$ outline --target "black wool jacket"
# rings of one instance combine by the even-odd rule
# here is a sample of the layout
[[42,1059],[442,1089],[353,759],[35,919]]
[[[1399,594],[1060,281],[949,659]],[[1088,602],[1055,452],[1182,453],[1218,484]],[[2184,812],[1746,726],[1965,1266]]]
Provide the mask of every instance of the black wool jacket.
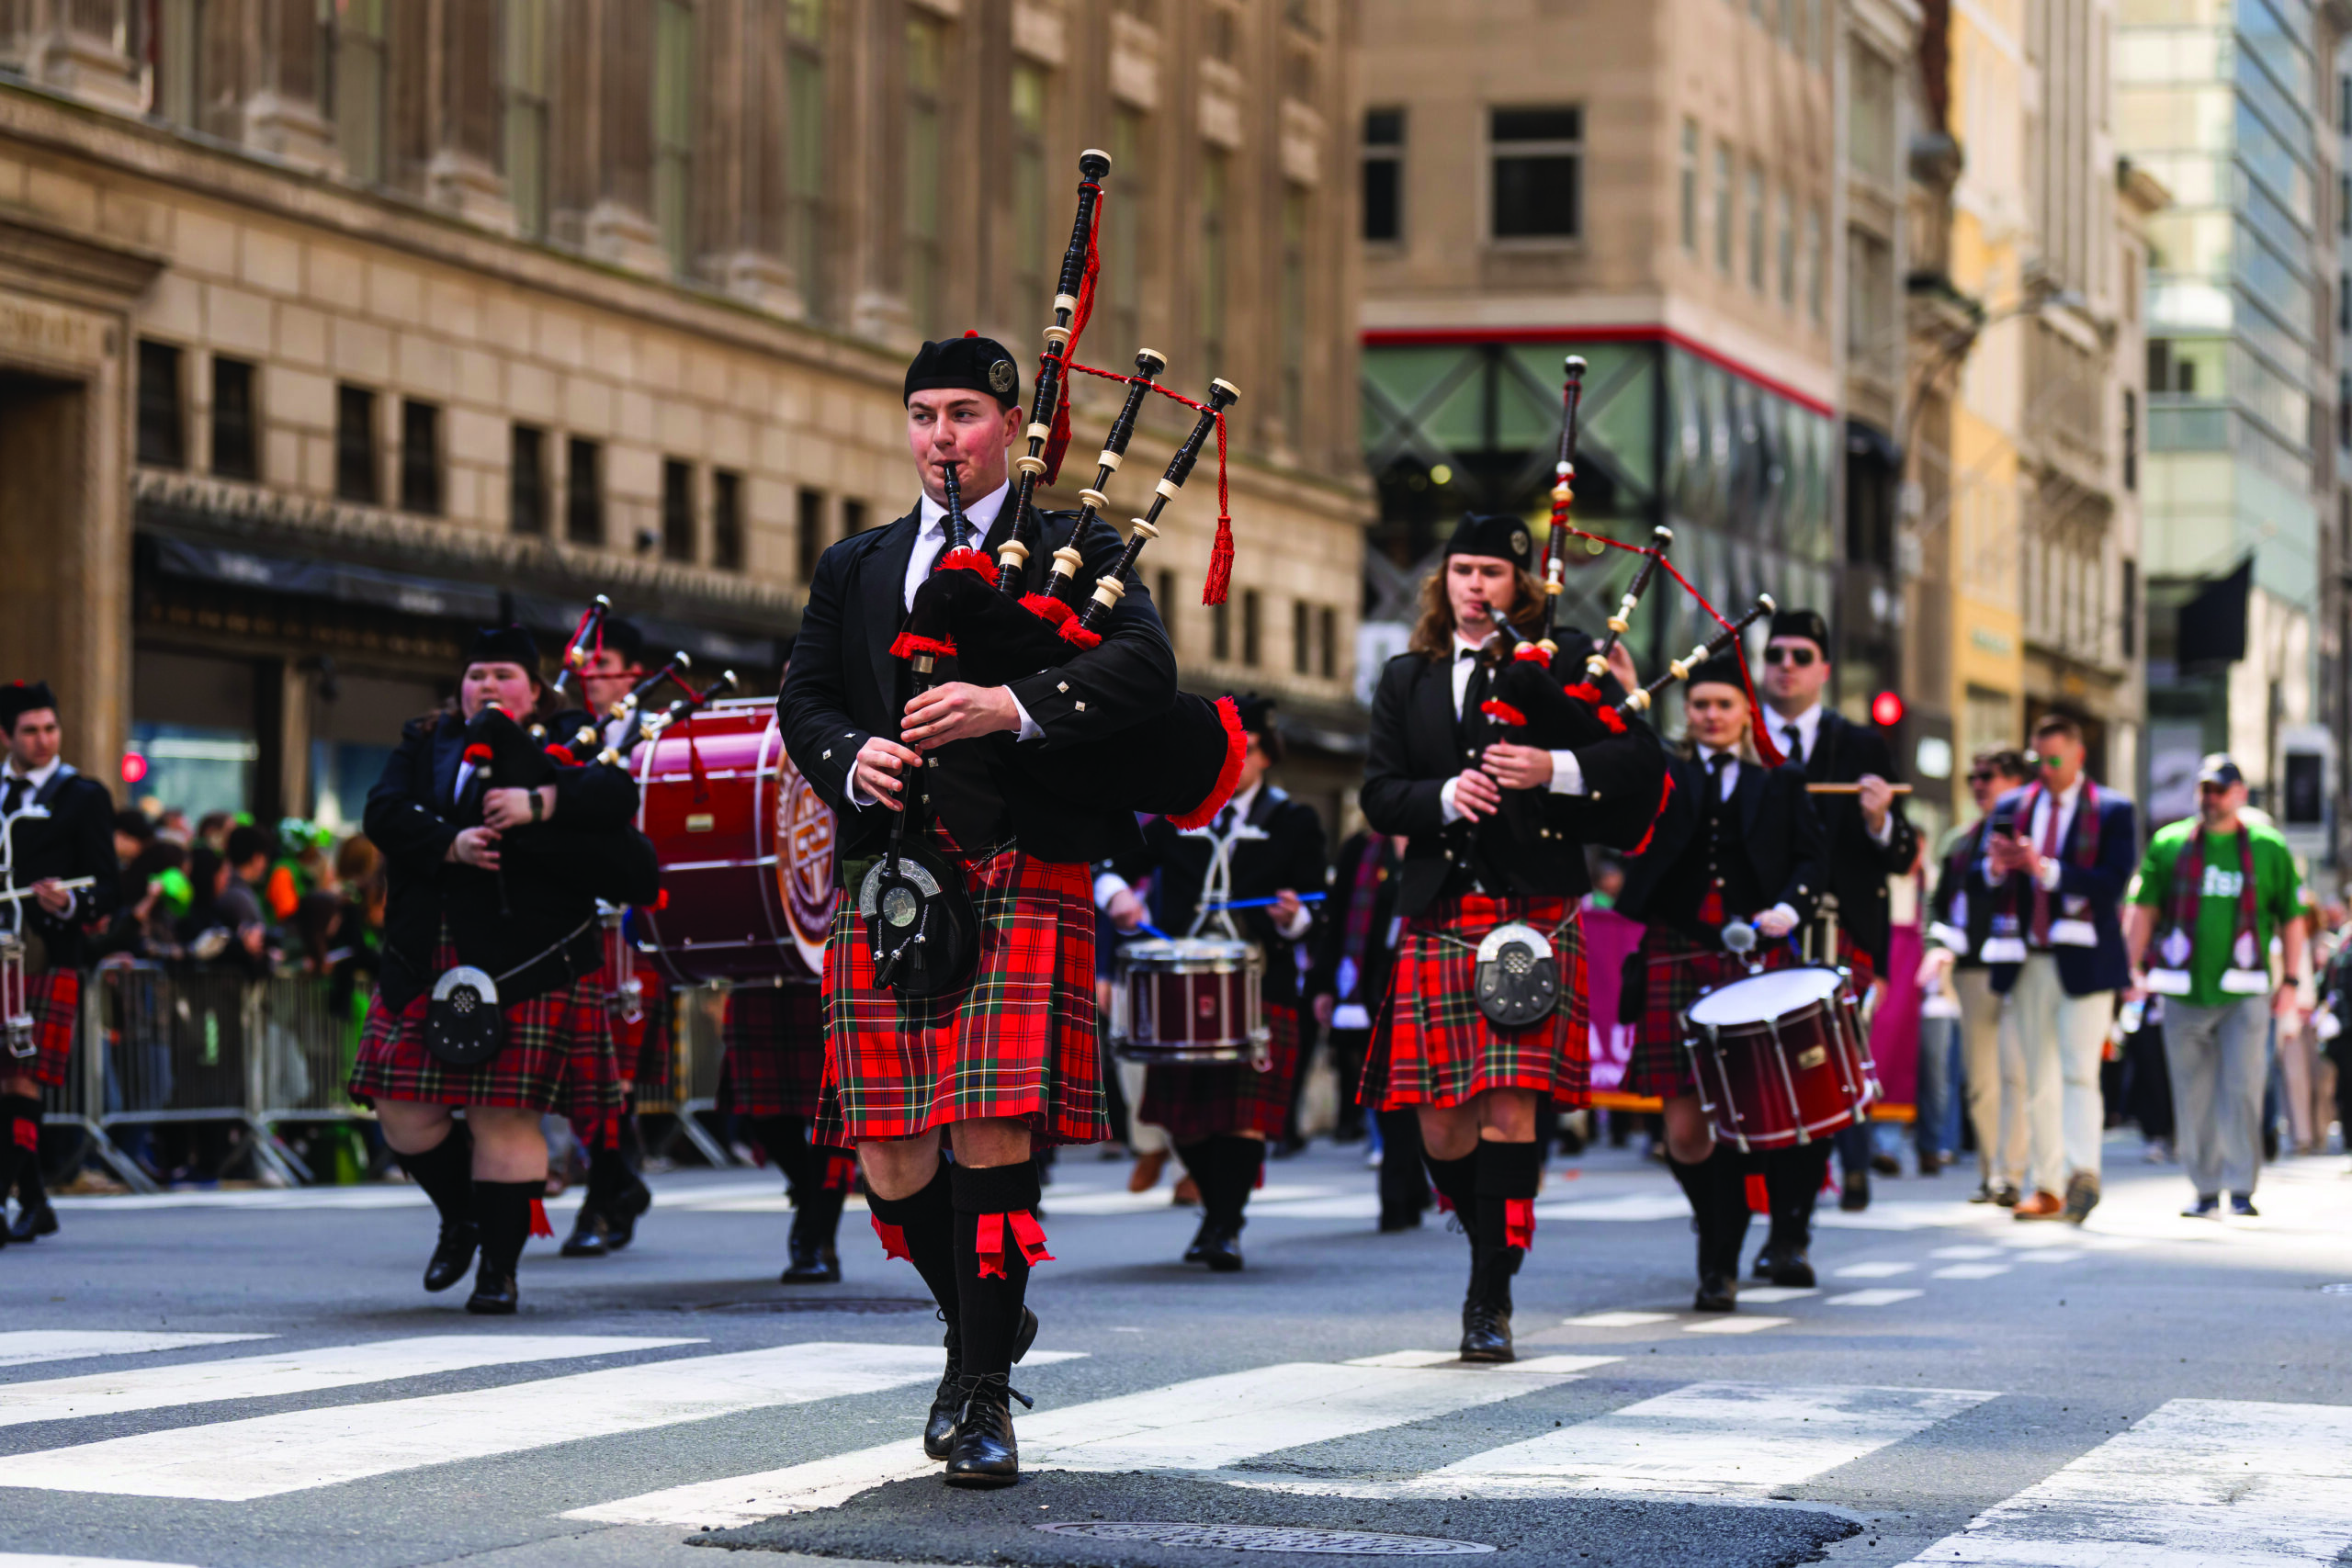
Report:
[[[1442,786],[1470,765],[1469,754],[1499,736],[1480,715],[1455,718],[1449,663],[1409,652],[1391,659],[1383,670],[1374,702],[1365,778],[1359,799],[1366,820],[1376,832],[1410,835],[1395,908],[1408,919],[1419,915],[1445,891],[1458,866],[1472,856],[1507,879],[1509,893],[1579,897],[1590,887],[1584,852],[1587,843],[1626,847],[1638,840],[1657,809],[1667,762],[1655,733],[1636,720],[1625,732],[1573,748],[1588,789],[1584,795],[1540,795],[1539,834],[1521,841],[1502,816],[1447,825],[1442,815]],[[1552,670],[1563,682],[1581,681],[1589,637],[1564,633]],[[1602,684],[1605,701],[1623,694],[1611,677]]]
[[93,886],[75,890],[74,908],[65,916],[53,916],[30,896],[21,900],[26,929],[40,937],[51,968],[79,968],[96,958],[95,945],[83,928],[111,916],[119,905],[119,870],[111,830],[116,807],[106,785],[62,765],[25,804],[46,807],[48,818],[19,819],[12,832],[14,883],[21,889],[45,879],[95,878]]
[[363,829],[386,858],[388,893],[380,987],[386,1006],[396,1013],[438,977],[433,960],[444,921],[460,963],[499,976],[529,959],[529,968],[497,982],[503,1004],[528,1000],[602,967],[604,951],[594,919],[596,897],[650,901],[636,873],[641,844],[631,825],[638,800],[636,785],[622,770],[606,766],[557,769],[558,808],[548,820],[507,830],[501,838],[501,872],[449,863],[447,853],[462,827],[479,820],[479,806],[459,800],[456,787],[466,742],[466,723],[449,713],[410,722],[368,798]]
[[[895,813],[887,806],[856,807],[849,798],[849,773],[861,747],[872,737],[899,738],[899,668],[889,650],[905,619],[904,579],[921,525],[920,506],[897,521],[834,544],[820,558],[777,706],[782,732],[796,766],[839,817],[839,863],[880,852]],[[1044,735],[1025,743],[1004,732],[954,744],[979,748],[1009,810],[1015,840],[1026,853],[1055,863],[1092,863],[1132,849],[1140,841],[1133,813],[1090,795],[1089,780],[1072,778],[1067,790],[1042,789],[1012,763],[1015,745],[1055,749],[1102,740],[1167,711],[1178,692],[1175,659],[1146,586],[1138,578],[1108,615],[1100,647],[1076,653],[1064,664],[1007,683]],[[1069,538],[1077,514],[1046,512],[1027,564],[1023,592],[1043,591],[1053,552]],[[1085,560],[1081,581],[1113,567],[1125,547],[1118,533],[1098,518],[1077,543]],[[1013,503],[1009,497],[986,546],[991,552],[1010,525]]]
[[[1787,903],[1803,922],[1812,919],[1824,886],[1825,836],[1803,772],[1792,763],[1768,770],[1754,761],[1742,761],[1729,807],[1737,812],[1748,865],[1770,907],[1776,902]],[[1703,829],[1705,792],[1715,784],[1696,756],[1677,756],[1670,764],[1674,788],[1647,848],[1627,864],[1625,880],[1615,903],[1616,911],[1637,921],[1667,923],[1690,919],[1693,910],[1658,908],[1657,890],[1682,856],[1704,852],[1698,840]]]
[[[1873,842],[1865,827],[1857,796],[1823,795],[1813,798],[1827,842],[1825,870],[1828,889],[1838,897],[1839,924],[1870,956],[1877,972],[1885,973],[1891,931],[1889,877],[1908,874],[1918,852],[1917,831],[1905,816],[1903,797],[1897,795],[1891,809],[1893,828],[1885,846]],[[1887,742],[1874,728],[1856,724],[1834,709],[1824,708],[1813,749],[1804,762],[1804,774],[1810,783],[1852,783],[1867,773],[1899,783]],[[1779,719],[1767,712],[1767,722],[1779,740]]]

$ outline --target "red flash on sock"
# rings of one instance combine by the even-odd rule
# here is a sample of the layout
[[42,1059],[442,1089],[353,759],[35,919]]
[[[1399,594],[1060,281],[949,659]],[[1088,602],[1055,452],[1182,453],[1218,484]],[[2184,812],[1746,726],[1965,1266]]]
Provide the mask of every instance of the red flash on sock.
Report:
[[1031,1211],[1022,1211],[1007,1215],[1014,1237],[1026,1261],[1032,1265],[1055,1259],[1046,1249],[1046,1237],[1040,1224]]
[[1760,1173],[1747,1174],[1744,1179],[1746,1201],[1750,1213],[1770,1214],[1770,1209],[1768,1181]]
[[17,1146],[27,1151],[38,1150],[40,1136],[40,1125],[38,1122],[19,1118],[13,1122],[12,1134],[13,1140]]
[[976,1224],[976,1249],[978,1257],[978,1278],[1006,1278],[1003,1261],[1003,1244],[1004,1214],[997,1213],[978,1215]]
[[1535,1229],[1533,1199],[1506,1199],[1505,1203],[1506,1246],[1524,1249],[1532,1248]]
[[531,1224],[529,1235],[534,1237],[553,1237],[555,1233],[548,1216],[542,1200],[535,1197],[531,1201]]
[[876,1216],[871,1216],[871,1224],[885,1250],[886,1258],[912,1261],[902,1226],[888,1224]]

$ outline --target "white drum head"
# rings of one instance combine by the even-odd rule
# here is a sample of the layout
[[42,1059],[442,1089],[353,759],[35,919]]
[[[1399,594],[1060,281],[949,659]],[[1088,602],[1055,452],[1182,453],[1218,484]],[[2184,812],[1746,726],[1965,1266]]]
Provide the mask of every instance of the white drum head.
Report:
[[1249,942],[1220,939],[1189,938],[1166,938],[1131,942],[1120,947],[1116,955],[1120,962],[1133,967],[1159,967],[1189,964],[1223,964],[1241,966],[1257,950]]
[[1822,967],[1801,967],[1751,976],[1709,992],[1691,1006],[1688,1014],[1692,1023],[1715,1028],[1762,1021],[1785,1016],[1809,1005],[1824,1001],[1835,994],[1842,980],[1836,972]]

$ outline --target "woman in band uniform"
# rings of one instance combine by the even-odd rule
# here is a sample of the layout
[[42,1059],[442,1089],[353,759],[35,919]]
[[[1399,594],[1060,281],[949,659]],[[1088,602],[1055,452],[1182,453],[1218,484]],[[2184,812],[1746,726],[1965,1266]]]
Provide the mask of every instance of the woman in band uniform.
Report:
[[[1685,697],[1690,747],[1670,764],[1673,788],[1648,845],[1630,864],[1615,908],[1647,928],[1626,965],[1619,1014],[1637,1029],[1625,1086],[1631,1093],[1662,1098],[1669,1163],[1691,1204],[1698,1227],[1698,1311],[1733,1311],[1749,1211],[1744,1159],[1728,1145],[1718,1144],[1702,1106],[1684,1036],[1683,1013],[1703,992],[1746,976],[1747,962],[1723,943],[1724,927],[1742,920],[1752,926],[1760,966],[1776,969],[1792,961],[1785,937],[1812,914],[1822,885],[1823,836],[1799,764],[1763,768],[1750,739],[1753,714],[1736,652],[1702,664],[1689,676]],[[1800,1214],[1774,1211],[1778,1283],[1813,1283],[1804,1254],[1810,1201]],[[1817,1190],[1831,1145],[1826,1141],[1757,1156],[1769,1180],[1802,1165]],[[1804,1185],[1773,1179],[1776,1190]]]
[[[389,886],[380,984],[368,1013],[350,1089],[355,1099],[374,1103],[388,1145],[438,1210],[442,1230],[424,1279],[428,1292],[451,1287],[481,1253],[469,1312],[508,1314],[517,1308],[516,1263],[530,1233],[548,1234],[538,1202],[548,1171],[540,1118],[549,1111],[601,1124],[617,1111],[617,1077],[599,976],[604,961],[595,906],[597,864],[621,863],[638,798],[634,784],[615,766],[554,767],[553,781],[533,788],[492,786],[469,742],[469,724],[491,703],[525,720],[543,701],[537,648],[526,632],[513,626],[479,634],[459,682],[456,710],[411,722],[368,798],[364,830],[385,854]],[[463,964],[495,978],[504,1041],[492,1058],[471,1068],[450,1066],[426,1049],[430,996],[441,975]]]
[[[1510,1360],[1510,1283],[1532,1238],[1532,1202],[1542,1177],[1536,1122],[1539,1100],[1579,1105],[1589,1098],[1585,979],[1576,902],[1589,888],[1584,845],[1636,840],[1655,814],[1666,760],[1653,734],[1638,724],[1613,734],[1596,720],[1591,741],[1556,751],[1510,741],[1485,710],[1497,610],[1532,635],[1544,606],[1526,524],[1512,515],[1466,515],[1450,538],[1442,568],[1424,585],[1411,648],[1384,668],[1374,703],[1362,809],[1375,832],[1409,835],[1395,909],[1408,922],[1366,1066],[1363,1101],[1381,1111],[1415,1107],[1434,1185],[1462,1221],[1473,1251],[1461,1348],[1465,1360]],[[1506,1028],[1481,1011],[1475,996],[1476,946],[1489,931],[1521,921],[1549,937],[1557,963],[1557,1005],[1530,1024]],[[1551,668],[1562,682],[1580,682],[1589,640],[1569,635]],[[1506,795],[1525,792],[1533,809],[1511,815],[1531,826],[1522,839],[1504,813]]]

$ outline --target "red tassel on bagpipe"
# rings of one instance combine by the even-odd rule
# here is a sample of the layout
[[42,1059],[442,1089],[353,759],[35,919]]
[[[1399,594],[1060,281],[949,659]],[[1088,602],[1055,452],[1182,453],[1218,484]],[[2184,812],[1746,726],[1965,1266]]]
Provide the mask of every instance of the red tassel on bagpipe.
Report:
[[1235,554],[1227,489],[1226,422],[1221,412],[1216,421],[1218,453],[1218,521],[1208,575],[1204,587],[1203,604],[1213,607],[1226,604],[1228,595]]
[[[1081,335],[1091,315],[1100,265],[1098,240],[1102,197],[1100,186],[1088,182],[1096,194],[1086,244],[1084,270],[1070,325],[1070,338],[1059,356],[1065,367],[1074,362]],[[1064,384],[1043,456],[1046,467],[1041,481],[1049,489],[1057,481],[1059,469],[1072,438],[1070,390],[1066,371]]]
[[1657,825],[1662,818],[1673,791],[1673,779],[1670,770],[1663,777],[1659,800],[1651,818],[1650,824],[1638,843],[1627,852],[1628,857],[1638,856],[1648,848],[1654,837]]
[[555,1233],[545,1210],[543,1200],[535,1197],[531,1201],[531,1215],[530,1236],[552,1238]]
[[1235,699],[1229,695],[1218,698],[1216,705],[1227,737],[1227,757],[1210,794],[1197,806],[1183,814],[1168,817],[1169,822],[1182,831],[1206,826],[1230,799],[1238,779],[1248,740]]
[[893,658],[908,659],[925,653],[937,657],[952,657],[957,652],[952,638],[933,638],[906,630],[894,640],[889,651]]
[[1613,734],[1623,734],[1626,729],[1626,722],[1612,705],[1604,702],[1600,692],[1592,682],[1585,682],[1564,688],[1564,694],[1586,703],[1593,707],[1600,723]]
[[1062,623],[1058,634],[1061,639],[1081,649],[1091,649],[1099,646],[1102,640],[1102,635],[1083,626],[1080,621],[1074,617]]
[[1522,642],[1517,646],[1513,651],[1514,660],[1521,662],[1548,662],[1548,657],[1539,644],[1532,642]]
[[872,1225],[885,1250],[886,1259],[894,1258],[912,1261],[902,1226],[885,1223],[876,1215],[871,1218]]
[[1075,617],[1076,614],[1069,604],[1051,595],[1033,592],[1023,596],[1019,602],[1022,608],[1059,626],[1066,625]]
[[1506,1246],[1524,1250],[1532,1247],[1536,1226],[1532,1199],[1518,1198],[1505,1200]]
[[1482,713],[1504,725],[1524,728],[1528,722],[1526,716],[1513,705],[1499,699],[1488,698],[1480,705]]
[[1000,574],[998,564],[980,550],[968,546],[944,552],[934,563],[933,571],[960,570],[977,571],[992,587],[998,585]]
[[558,743],[550,743],[544,749],[547,755],[560,764],[571,765],[579,765],[579,761],[567,746]]

